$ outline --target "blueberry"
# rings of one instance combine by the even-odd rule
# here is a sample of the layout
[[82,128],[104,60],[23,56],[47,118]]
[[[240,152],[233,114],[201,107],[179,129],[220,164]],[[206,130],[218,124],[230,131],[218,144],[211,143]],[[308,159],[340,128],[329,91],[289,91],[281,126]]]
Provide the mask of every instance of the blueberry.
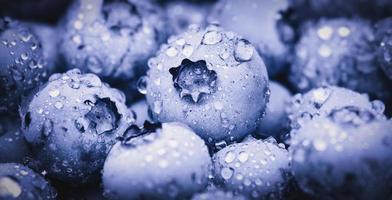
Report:
[[269,82],[270,92],[270,98],[269,102],[267,106],[266,113],[262,120],[260,122],[257,129],[256,134],[257,135],[264,137],[272,136],[278,140],[283,136],[289,126],[288,115],[286,111],[286,107],[288,103],[291,98],[290,92],[283,86],[277,82],[271,81]]
[[381,67],[384,71],[387,76],[392,80],[392,18],[388,18],[381,21],[377,24],[376,25],[376,35],[375,33],[376,38],[377,58],[379,63]]
[[212,145],[218,142],[232,142],[240,139],[255,130],[258,121],[263,114],[269,97],[268,88],[268,78],[264,63],[252,46],[247,40],[241,38],[232,32],[226,32],[216,26],[210,26],[204,31],[193,25],[186,33],[169,38],[169,43],[162,46],[156,57],[149,60],[149,68],[148,76],[142,79],[143,85],[139,89],[142,93],[146,93],[147,102],[151,110],[154,119],[163,122],[178,121],[186,124],[192,128],[199,136]]
[[342,19],[321,20],[316,23],[310,23],[305,26],[303,34],[299,42],[296,47],[296,54],[291,70],[290,79],[293,85],[301,92],[305,92],[313,88],[322,86],[326,84],[336,85],[344,87],[360,92],[368,93],[373,97],[385,100],[390,99],[392,95],[391,91],[387,89],[389,85],[388,81],[382,72],[377,66],[375,50],[372,45],[374,41],[374,35],[371,27],[368,22],[360,19],[354,20],[346,19]]
[[115,142],[116,137],[120,136],[127,127],[134,122],[133,114],[127,109],[125,102],[125,96],[120,91],[110,88],[107,84],[102,82],[96,75],[90,74],[81,74],[78,68],[63,74],[54,74],[49,78],[49,82],[41,88],[39,92],[34,95],[28,105],[21,110],[22,126],[22,130],[27,141],[32,146],[33,156],[38,162],[39,167],[47,171],[49,176],[65,182],[74,184],[85,183],[92,180],[96,177],[103,166],[104,160],[110,148]]
[[371,111],[380,118],[385,118],[384,113],[385,107],[383,103],[378,100],[370,101],[367,95],[358,93],[351,90],[339,87],[331,86],[319,87],[321,88],[314,89],[304,94],[298,94],[294,96],[291,100],[290,105],[287,107],[290,120],[290,125],[292,129],[297,129],[304,123],[310,120],[314,117],[319,116],[325,116],[329,114],[334,110],[352,106],[364,109]]
[[207,147],[202,139],[197,136],[192,130],[185,125],[176,122],[159,124],[153,124],[146,122],[143,129],[133,126],[129,128],[121,139],[111,150],[105,162],[103,173],[103,183],[107,196],[111,199],[182,199],[190,196],[195,192],[202,190],[207,186],[208,178],[210,174],[211,162]]
[[20,121],[12,118],[7,118],[3,116],[0,119],[0,163],[5,163],[9,162],[22,163],[27,155],[28,151],[28,147],[20,130]]
[[284,70],[286,61],[287,49],[280,38],[283,33],[288,33],[292,32],[289,27],[285,27],[285,31],[281,30],[278,25],[278,20],[282,17],[280,13],[288,7],[288,3],[287,0],[279,0],[275,1],[265,0],[260,0],[256,1],[250,0],[221,0],[216,4],[215,8],[209,17],[209,23],[219,23],[222,27],[228,31],[233,31],[241,35],[251,41],[264,59],[268,70],[268,74],[272,77],[276,75],[283,70]]
[[49,200],[56,199],[57,193],[43,177],[35,172],[29,168],[19,164],[11,163],[2,163],[0,166],[0,199],[5,200],[31,200],[36,199]]
[[27,96],[37,87],[45,81],[47,74],[41,47],[37,38],[27,27],[19,23],[8,18],[1,18],[0,21],[0,96],[0,113],[6,114],[16,115],[18,107],[22,100]]
[[229,200],[246,200],[248,199],[244,196],[239,194],[235,195],[231,192],[227,192],[216,188],[212,188],[202,193],[194,194],[191,200],[214,200],[212,199],[218,200],[222,199]]
[[304,124],[291,139],[289,151],[293,159],[292,169],[295,177],[302,189],[316,198],[331,199],[388,199],[392,197],[391,191],[392,167],[392,138],[390,132],[392,125],[391,121],[383,120],[378,119],[373,113],[367,110],[356,107],[348,107],[335,110],[327,116],[319,116]]
[[140,100],[134,103],[130,106],[130,109],[134,112],[136,116],[136,120],[135,124],[139,126],[139,127],[143,126],[144,122],[146,121],[150,121],[152,120],[149,114],[148,107],[146,100],[142,99],[144,100]]
[[128,84],[137,77],[144,73],[147,67],[147,59],[155,53],[158,48],[160,43],[166,39],[166,31],[167,27],[161,10],[156,6],[148,1],[131,1],[77,0],[71,7],[64,20],[63,27],[64,32],[60,44],[60,52],[67,64],[68,68],[76,67],[85,72],[95,73],[106,81],[111,83],[126,90],[127,95],[132,96],[132,87]]
[[182,1],[171,1],[166,6],[166,11],[170,26],[174,29],[173,31],[177,34],[183,33],[187,29],[189,25],[196,24],[202,27],[206,27],[206,17],[210,11],[211,3],[206,3]]
[[226,190],[245,195],[253,199],[277,199],[281,198],[285,189],[289,182],[290,161],[288,153],[283,144],[277,144],[276,140],[271,137],[265,140],[250,140],[235,144],[230,145],[217,152],[213,157],[214,171],[214,175],[216,183]]

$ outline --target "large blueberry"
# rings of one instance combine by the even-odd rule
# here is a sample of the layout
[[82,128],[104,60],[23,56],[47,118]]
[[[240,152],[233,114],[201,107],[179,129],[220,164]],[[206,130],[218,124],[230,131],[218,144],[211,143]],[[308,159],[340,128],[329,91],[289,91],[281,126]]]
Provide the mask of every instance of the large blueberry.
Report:
[[125,104],[125,96],[120,91],[110,88],[107,84],[102,82],[96,75],[90,74],[81,74],[79,70],[75,69],[63,74],[54,74],[49,78],[49,82],[45,85],[34,95],[29,103],[21,110],[22,128],[26,141],[31,145],[33,156],[38,163],[39,168],[47,171],[49,176],[62,181],[74,184],[78,184],[88,182],[98,176],[107,154],[111,147],[115,142],[116,137],[120,136],[130,124],[134,122],[133,114],[128,109]]
[[148,104],[151,108],[154,119],[164,122],[177,121],[187,124],[200,136],[210,144],[225,142],[227,143],[239,140],[256,129],[257,123],[263,114],[269,97],[268,88],[268,77],[263,61],[250,43],[245,39],[241,38],[232,32],[226,32],[215,26],[210,26],[206,29],[201,30],[193,25],[186,33],[170,38],[168,44],[163,45],[155,58],[150,59],[148,76],[144,79],[147,88],[140,88],[142,92],[146,94]]

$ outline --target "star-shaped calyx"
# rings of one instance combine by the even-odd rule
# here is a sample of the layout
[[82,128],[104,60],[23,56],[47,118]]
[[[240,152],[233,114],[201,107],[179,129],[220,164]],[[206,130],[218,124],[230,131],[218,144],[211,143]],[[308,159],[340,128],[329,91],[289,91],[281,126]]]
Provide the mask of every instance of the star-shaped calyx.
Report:
[[194,62],[188,59],[184,59],[181,63],[181,65],[177,67],[172,68],[168,71],[172,74],[174,86],[179,93],[180,97],[183,98],[187,97],[191,97],[194,103],[198,102],[203,94],[205,95],[210,94],[216,91],[216,85],[217,75],[214,70],[209,70],[205,61],[201,60]]

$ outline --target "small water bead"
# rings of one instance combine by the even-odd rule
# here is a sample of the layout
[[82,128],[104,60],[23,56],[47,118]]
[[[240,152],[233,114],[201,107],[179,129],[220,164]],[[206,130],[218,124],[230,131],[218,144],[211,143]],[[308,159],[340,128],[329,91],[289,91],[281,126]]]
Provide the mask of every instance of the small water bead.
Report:
[[152,110],[153,112],[157,114],[160,114],[162,110],[162,101],[156,101],[153,103]]
[[214,31],[207,31],[204,35],[202,39],[202,44],[211,45],[216,44],[222,41],[222,36],[220,32]]
[[52,97],[56,97],[59,96],[60,92],[61,91],[54,89],[56,90],[53,90],[49,91],[49,95]]
[[59,102],[56,102],[54,106],[58,109],[59,109],[63,108],[63,104],[62,103],[58,101]]
[[249,157],[249,154],[247,152],[243,151],[244,152],[240,152],[238,156],[238,160],[243,163],[247,161]]
[[338,29],[338,34],[342,37],[346,37],[350,35],[351,33],[350,29],[348,27],[344,26],[340,27]]
[[383,113],[385,110],[385,106],[383,102],[379,100],[375,100],[371,102],[372,108],[378,113]]
[[82,39],[80,35],[74,35],[72,38],[72,40],[75,44],[80,45],[82,43]]
[[328,26],[323,26],[325,27],[322,27],[317,30],[317,34],[320,38],[324,40],[328,40],[332,37],[333,31],[334,31],[332,27]]
[[224,167],[223,169],[222,167],[221,174],[222,178],[226,180],[230,179],[233,175],[234,171],[232,168]]
[[224,159],[226,163],[230,163],[234,161],[236,157],[235,153],[231,152],[233,151],[228,151],[226,154]]
[[141,76],[137,82],[137,87],[138,91],[142,94],[146,94],[147,92],[147,83],[148,85],[147,80],[148,78],[146,76],[142,76],[142,78]]
[[331,94],[331,90],[327,88],[320,88],[315,90],[314,90],[312,94],[312,100],[313,100],[316,107],[319,108],[324,104]]
[[223,103],[219,101],[215,101],[217,102],[214,102],[214,108],[217,110],[222,110],[223,108]]
[[244,39],[241,39],[237,41],[234,51],[234,56],[236,61],[241,62],[243,62],[251,60],[252,56],[253,56],[254,48],[249,41]]
[[315,140],[313,143],[313,147],[318,151],[325,151],[327,147],[326,141],[325,143],[323,140]]
[[21,60],[27,60],[29,57],[27,53],[22,53],[20,57],[23,59]]
[[192,54],[194,49],[193,48],[191,45],[185,45],[182,50],[182,54],[186,57],[190,57]]
[[169,47],[166,51],[166,55],[170,57],[173,57],[177,55],[178,53],[177,49],[174,47]]
[[318,50],[319,55],[323,57],[327,57],[331,56],[332,52],[332,50],[326,45],[321,45],[321,46]]
[[76,20],[73,25],[75,29],[79,30],[83,28],[83,22],[79,20]]

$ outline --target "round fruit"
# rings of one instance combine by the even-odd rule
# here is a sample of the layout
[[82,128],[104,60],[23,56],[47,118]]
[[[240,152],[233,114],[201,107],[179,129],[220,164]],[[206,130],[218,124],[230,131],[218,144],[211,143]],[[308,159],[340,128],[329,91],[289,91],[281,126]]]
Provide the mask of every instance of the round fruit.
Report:
[[144,129],[140,130],[137,126],[131,126],[121,139],[122,141],[114,145],[106,159],[103,171],[103,183],[107,196],[111,199],[183,199],[190,196],[194,193],[202,190],[207,186],[211,165],[211,159],[209,155],[207,147],[202,139],[197,136],[191,129],[184,125],[176,122],[159,124],[152,124],[145,122]]
[[35,199],[44,200],[52,200],[56,199],[57,194],[55,190],[50,185],[41,175],[36,173],[32,170],[22,165],[13,163],[2,163],[0,166],[0,199],[5,200],[37,200]]
[[169,39],[169,43],[162,46],[157,56],[149,61],[149,70],[147,78],[143,78],[141,82],[146,82],[146,88],[139,88],[146,95],[148,104],[151,108],[154,119],[163,122],[178,121],[186,124],[192,128],[196,133],[210,144],[218,142],[231,142],[239,140],[255,130],[258,121],[263,114],[269,97],[268,86],[268,78],[264,63],[251,44],[245,39],[241,38],[232,32],[226,32],[216,26],[210,26],[201,31],[198,27],[191,27],[187,32]]
[[32,98],[28,105],[22,108],[21,112],[22,124],[22,128],[26,141],[32,146],[33,156],[38,162],[39,167],[47,171],[49,176],[67,182],[75,184],[88,182],[98,176],[108,152],[117,139],[134,120],[132,113],[128,110],[125,104],[125,97],[120,91],[110,88],[107,84],[102,82],[96,75],[90,74],[81,74],[78,68],[63,74],[54,74],[49,78],[49,82],[40,89]]
[[305,26],[304,31],[300,40],[296,47],[296,55],[291,69],[290,80],[299,92],[305,92],[311,89],[322,86],[327,84],[340,86],[360,92],[364,92],[380,99],[386,100],[392,97],[392,92],[388,89],[390,84],[381,70],[377,66],[375,51],[372,44],[374,41],[374,36],[372,28],[368,22],[363,20],[337,19],[321,20],[316,23],[310,23]]
[[121,87],[127,91],[132,91],[131,82],[144,73],[147,68],[147,59],[153,55],[158,49],[160,44],[166,39],[166,32],[167,26],[165,25],[164,18],[158,7],[148,1],[137,1],[133,0],[125,1],[93,0],[77,0],[71,7],[65,18],[63,27],[64,33],[60,43],[60,50],[69,68],[78,67],[81,71],[94,73],[105,80],[110,82],[114,86]]
[[380,21],[376,26],[376,34],[377,55],[378,61],[381,67],[384,71],[387,76],[392,80],[392,18],[387,18],[387,19]]
[[277,144],[275,140],[271,137],[265,140],[250,140],[235,144],[230,145],[217,152],[213,157],[214,171],[215,182],[225,190],[232,191],[236,194],[242,194],[254,199],[277,199],[282,198],[283,193],[289,182],[289,178],[290,162],[288,153],[283,144]]
[[267,0],[221,0],[216,4],[215,8],[209,17],[209,23],[218,23],[223,28],[228,31],[233,31],[243,36],[253,43],[263,58],[267,67],[269,76],[274,76],[284,69],[287,60],[287,49],[280,37],[288,33],[292,35],[292,30],[288,27],[281,27],[278,22],[281,17],[281,12],[287,9],[288,5],[287,0],[277,0],[273,1]]
[[388,199],[392,197],[391,189],[392,171],[392,137],[390,133],[392,126],[391,121],[377,119],[375,115],[366,110],[355,107],[347,107],[349,108],[338,109],[328,115],[327,117],[323,116],[318,117],[304,124],[292,137],[289,151],[293,159],[292,169],[295,177],[298,182],[300,187],[306,192],[313,195],[318,199]]

